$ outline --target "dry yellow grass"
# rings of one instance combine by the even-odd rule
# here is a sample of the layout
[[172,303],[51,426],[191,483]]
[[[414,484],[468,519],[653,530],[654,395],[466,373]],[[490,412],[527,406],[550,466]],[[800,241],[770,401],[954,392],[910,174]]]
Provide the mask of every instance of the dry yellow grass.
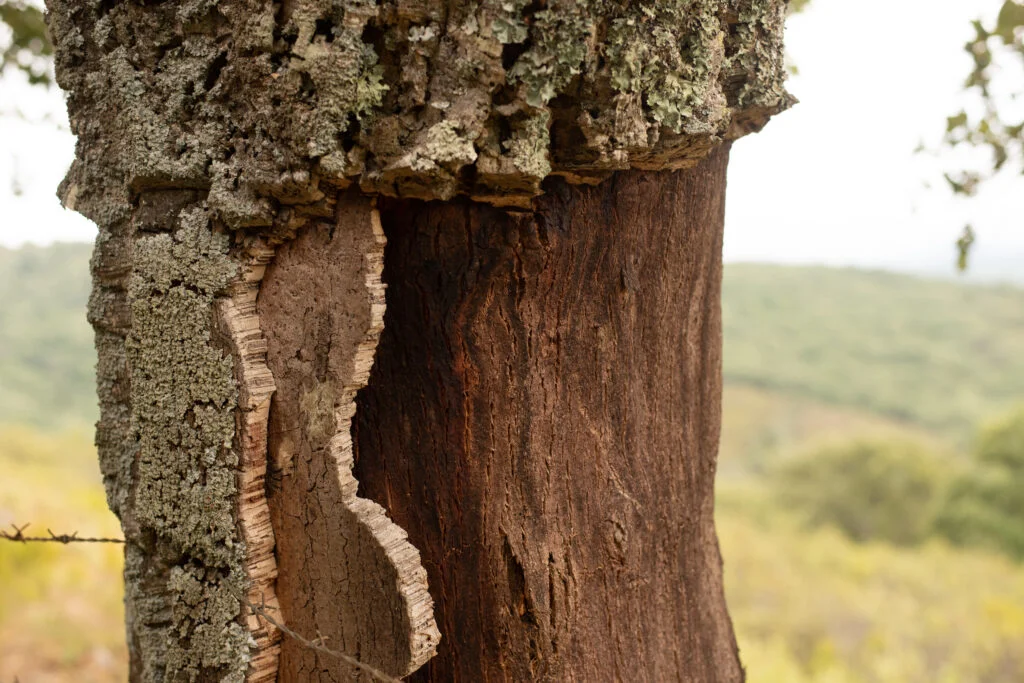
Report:
[[[86,544],[64,546],[55,544],[18,544],[6,542],[0,544],[0,677],[0,681],[20,680],[25,682],[92,681],[100,683],[126,680],[121,577],[121,546]],[[120,536],[118,521],[107,509],[90,434],[83,429],[47,437],[24,427],[0,427],[0,525],[9,530],[12,523],[33,523],[27,531],[45,535],[48,527],[56,533],[78,531],[83,535]]]

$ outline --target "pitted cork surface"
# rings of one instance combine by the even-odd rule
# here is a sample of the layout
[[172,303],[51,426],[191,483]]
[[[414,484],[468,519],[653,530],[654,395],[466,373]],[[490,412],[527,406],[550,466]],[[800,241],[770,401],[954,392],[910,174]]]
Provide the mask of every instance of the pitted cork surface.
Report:
[[[264,276],[257,309],[267,343],[267,363],[278,385],[270,408],[268,460],[270,483],[267,497],[277,539],[279,575],[276,588],[284,619],[298,632],[320,634],[332,648],[359,655],[360,661],[396,678],[413,672],[434,655],[440,636],[433,615],[433,604],[418,551],[380,505],[357,495],[351,422],[356,412],[356,393],[366,385],[384,323],[385,299],[381,275],[385,238],[371,199],[352,196],[340,203],[337,218],[303,228],[291,242],[282,246]],[[373,681],[367,673],[345,667],[291,639],[283,642],[279,681]]]
[[[476,2],[441,0],[183,0],[153,4],[51,0],[52,26],[58,41],[58,79],[70,95],[69,106],[82,145],[124,174],[119,178],[135,191],[157,187],[193,187],[208,190],[210,204],[230,228],[268,226],[281,216],[281,208],[317,204],[330,189],[356,184],[366,193],[445,200],[460,194],[497,204],[527,205],[546,176],[557,173],[577,182],[593,182],[620,168],[664,169],[690,166],[716,144],[757,129],[791,101],[783,89],[782,36],[785,0],[483,0]],[[79,164],[69,178],[81,195],[96,191],[93,175]]]

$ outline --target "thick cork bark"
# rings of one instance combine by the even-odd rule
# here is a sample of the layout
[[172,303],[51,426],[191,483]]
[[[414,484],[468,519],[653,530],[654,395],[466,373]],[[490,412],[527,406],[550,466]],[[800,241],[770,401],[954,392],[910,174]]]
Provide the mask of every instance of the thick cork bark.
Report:
[[[336,218],[304,228],[292,241],[280,248],[264,278],[258,304],[259,319],[268,342],[268,364],[277,384],[269,421],[271,479],[266,493],[277,537],[278,577],[275,590],[288,625],[298,633],[317,634],[333,649],[358,655],[359,660],[395,677],[411,673],[431,657],[439,638],[420,555],[378,504],[357,496],[358,483],[352,474],[353,456],[351,423],[356,410],[356,392],[366,384],[383,324],[385,297],[380,277],[385,239],[373,200],[350,194],[340,198]],[[357,673],[291,639],[285,642],[277,679],[284,681],[351,681]]]
[[593,189],[554,183],[529,213],[509,214],[481,205],[386,201],[380,207],[388,244],[383,275],[388,287],[388,313],[371,381],[358,400],[356,473],[368,496],[385,506],[423,554],[443,638],[436,657],[409,680],[442,682],[523,681],[630,681],[712,683],[743,680],[723,592],[721,562],[713,524],[713,488],[720,422],[721,376],[720,277],[726,150],[720,149],[695,169],[672,173],[626,172]]
[[[109,503],[124,527],[127,630],[133,681],[344,680],[354,672],[340,660],[326,660],[247,612],[245,601],[266,605],[296,632],[399,677],[424,664],[441,638],[442,656],[424,675],[434,680],[567,679],[732,680],[739,675],[721,595],[709,500],[717,425],[717,275],[725,144],[759,128],[793,101],[784,91],[782,31],[786,0],[124,0],[47,0],[59,84],[66,92],[77,157],[60,190],[62,201],[98,224],[89,317],[96,331],[100,416],[96,438]],[[381,238],[375,206],[391,246],[385,259],[388,307],[379,367],[359,402],[381,330]]]

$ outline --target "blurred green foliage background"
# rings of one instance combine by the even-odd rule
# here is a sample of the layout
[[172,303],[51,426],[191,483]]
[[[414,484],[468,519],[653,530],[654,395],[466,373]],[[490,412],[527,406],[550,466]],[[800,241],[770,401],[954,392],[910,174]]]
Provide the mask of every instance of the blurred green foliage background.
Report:
[[[1024,289],[854,270],[736,264],[726,266],[724,294],[726,392],[718,484],[718,519],[729,602],[750,683],[1019,683],[1024,680],[1024,398]],[[116,536],[118,523],[106,509],[90,431],[96,415],[92,384],[93,352],[86,314],[89,245],[0,250],[0,417],[0,524],[31,521],[36,529]],[[118,547],[15,546],[0,546],[0,681],[119,681],[125,677]]]
[[92,424],[98,417],[95,396],[93,335],[84,315],[90,289],[88,262],[90,246],[81,244],[65,244],[44,248],[28,246],[16,251],[0,248],[0,387],[0,420],[10,423],[24,423],[48,428]]

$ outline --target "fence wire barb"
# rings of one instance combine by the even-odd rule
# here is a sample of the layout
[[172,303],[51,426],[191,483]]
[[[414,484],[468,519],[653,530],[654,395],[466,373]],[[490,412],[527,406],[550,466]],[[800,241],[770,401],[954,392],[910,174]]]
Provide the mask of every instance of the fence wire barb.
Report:
[[[261,596],[261,605],[256,605],[245,596],[229,586],[229,591],[256,616],[257,620],[264,620],[289,637],[303,645],[320,653],[339,660],[369,675],[374,679],[383,683],[401,683],[403,682],[350,655],[326,647],[327,637],[318,632],[316,638],[311,641],[270,616],[269,611],[277,609],[266,604],[265,596]],[[106,543],[125,544],[125,539],[94,537],[79,537],[77,531],[70,534],[55,534],[52,530],[47,529],[48,536],[27,536],[24,532],[31,524],[18,525],[11,524],[12,531],[0,530],[0,539],[21,543],[55,542],[67,545],[73,543]]]
[[122,544],[126,542],[122,539],[118,538],[88,537],[79,537],[77,531],[70,534],[55,534],[52,530],[47,529],[48,536],[27,536],[24,532],[31,524],[26,524],[19,526],[11,524],[13,531],[0,530],[0,539],[21,543],[36,542],[52,542],[64,544],[77,543],[107,543]]

